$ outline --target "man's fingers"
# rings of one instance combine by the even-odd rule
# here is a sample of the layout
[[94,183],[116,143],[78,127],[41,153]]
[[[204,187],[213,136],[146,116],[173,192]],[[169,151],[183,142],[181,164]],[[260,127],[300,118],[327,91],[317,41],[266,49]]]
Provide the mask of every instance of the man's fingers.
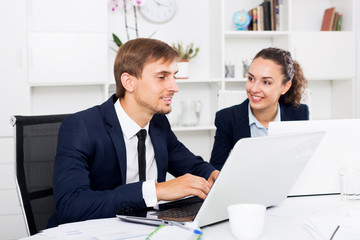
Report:
[[205,179],[201,177],[195,176],[190,174],[186,174],[182,176],[165,182],[156,184],[157,194],[158,200],[174,200],[182,198],[190,195],[194,195],[204,199],[209,192],[212,184]]

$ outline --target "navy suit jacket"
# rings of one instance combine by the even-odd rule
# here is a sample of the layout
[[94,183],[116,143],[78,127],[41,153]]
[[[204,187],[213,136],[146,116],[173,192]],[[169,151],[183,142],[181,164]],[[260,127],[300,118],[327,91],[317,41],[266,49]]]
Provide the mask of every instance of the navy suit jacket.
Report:
[[[251,137],[249,122],[248,111],[248,107],[249,101],[247,98],[243,103],[226,108],[221,110],[216,113],[215,121],[216,131],[214,144],[211,156],[210,162],[216,169],[220,170],[224,164],[231,150],[238,140],[244,138]],[[305,120],[309,120],[309,111],[307,105],[302,104],[297,108],[294,107],[294,105],[288,105],[280,104],[280,110],[281,121]]]
[[[116,99],[114,94],[110,99],[101,105],[71,115],[64,120],[59,131],[57,152],[54,169],[54,179],[53,186],[54,190],[55,214],[49,219],[48,228],[64,223],[98,218],[115,217],[116,210],[141,209],[146,207],[142,194],[142,181],[126,184],[126,150],[122,130],[114,106]],[[200,157],[195,156],[176,138],[165,115],[154,115],[149,126],[149,133],[154,149],[158,173],[157,182],[165,181],[167,171],[175,176],[179,176],[188,173],[203,177],[207,179],[215,168]]]

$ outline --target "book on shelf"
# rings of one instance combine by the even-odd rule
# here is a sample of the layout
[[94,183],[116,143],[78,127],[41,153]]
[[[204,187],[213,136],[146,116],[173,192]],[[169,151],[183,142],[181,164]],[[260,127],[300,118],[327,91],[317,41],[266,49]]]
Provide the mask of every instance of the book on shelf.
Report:
[[335,7],[333,7],[325,9],[324,13],[321,27],[321,31],[331,31],[332,29],[333,24],[335,15]]
[[330,7],[332,8],[325,9],[322,23],[321,30],[322,31],[341,31],[342,15],[342,13],[336,11],[335,7]]
[[342,13],[339,12],[335,12],[335,15],[332,28],[332,31],[341,31],[342,14]]
[[253,30],[256,31],[258,30],[258,19],[257,8],[253,8],[252,10],[253,22]]
[[258,26],[257,30],[259,31],[263,31],[264,29],[264,21],[263,8],[260,4],[258,7],[257,5],[258,21]]
[[249,16],[250,18],[250,22],[247,29],[248,31],[252,31],[253,29],[253,14],[252,9],[248,11]]
[[276,31],[276,3],[275,1],[277,0],[270,0],[270,4],[271,20],[271,30]]
[[283,21],[282,15],[283,7],[283,0],[263,0],[263,2],[248,11],[249,15],[252,16],[252,19],[248,30],[257,31],[264,31],[262,30],[271,31],[278,31],[282,30],[283,25],[282,21]]
[[342,12],[341,14],[339,11],[337,20],[336,25],[336,31],[341,31],[342,17]]
[[280,31],[284,30],[284,14],[283,16],[284,7],[283,0],[277,0],[277,6],[278,10],[277,17],[278,20],[276,24],[278,25],[278,26],[277,30]]
[[337,24],[337,20],[339,15],[339,12],[335,12],[333,21],[331,31],[336,31]]
[[271,5],[270,1],[264,1],[264,2],[260,4],[263,8],[263,14],[264,30],[267,31],[272,30],[272,26],[271,21],[272,17],[271,16]]
[[275,29],[276,31],[280,31],[281,30],[280,27],[280,19],[279,15],[280,7],[280,0],[275,0],[275,21],[274,19],[275,23]]

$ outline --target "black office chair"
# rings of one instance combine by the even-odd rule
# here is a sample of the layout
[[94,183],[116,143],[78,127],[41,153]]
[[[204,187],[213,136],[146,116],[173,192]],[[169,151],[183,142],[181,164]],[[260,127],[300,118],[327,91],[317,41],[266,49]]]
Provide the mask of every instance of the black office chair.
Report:
[[58,131],[61,123],[68,114],[61,115],[27,116],[13,116],[10,121],[14,127],[15,149],[15,155],[16,161],[15,165],[17,190],[19,195],[19,199],[23,212],[27,229],[29,235],[33,235],[46,228],[48,220],[54,212],[53,189],[52,190],[53,180],[53,171],[57,145]]

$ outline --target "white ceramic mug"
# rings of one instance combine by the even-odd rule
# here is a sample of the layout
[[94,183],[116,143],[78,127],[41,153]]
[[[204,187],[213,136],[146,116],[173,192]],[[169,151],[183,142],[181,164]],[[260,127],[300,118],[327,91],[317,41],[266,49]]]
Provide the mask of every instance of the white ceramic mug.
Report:
[[266,207],[261,204],[236,204],[228,207],[228,213],[231,229],[233,234],[237,239],[242,240],[249,240],[258,238],[262,233],[264,228],[265,216]]

